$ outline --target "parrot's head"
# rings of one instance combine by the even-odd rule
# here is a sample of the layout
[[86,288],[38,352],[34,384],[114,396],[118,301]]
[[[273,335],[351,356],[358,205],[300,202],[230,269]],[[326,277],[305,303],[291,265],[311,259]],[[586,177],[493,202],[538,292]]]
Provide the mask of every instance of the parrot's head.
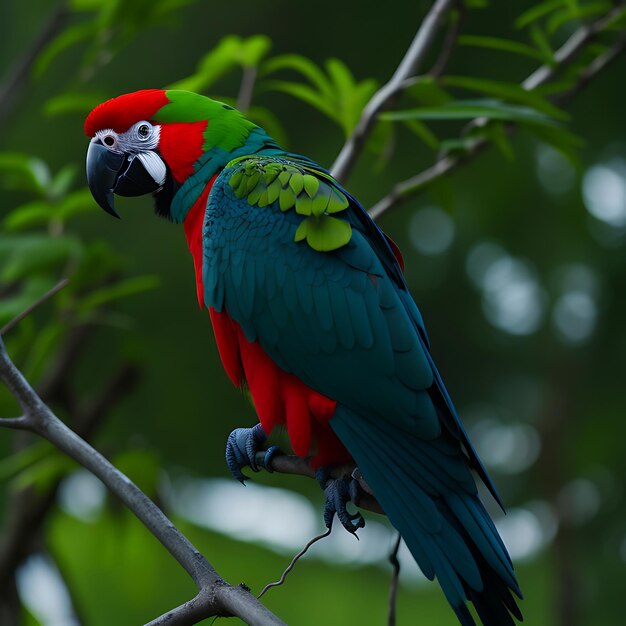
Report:
[[[125,196],[136,196],[153,193],[155,201],[155,209],[158,214],[170,217],[170,204],[178,189],[200,169],[199,158],[212,149],[227,157],[234,150],[243,146],[255,125],[230,106],[191,92],[176,90],[149,89],[123,95],[104,102],[91,111],[85,122],[85,132],[91,139],[88,150],[86,164],[88,185],[96,202],[109,214],[119,217],[114,208],[114,194]],[[198,185],[208,182],[199,179]]]

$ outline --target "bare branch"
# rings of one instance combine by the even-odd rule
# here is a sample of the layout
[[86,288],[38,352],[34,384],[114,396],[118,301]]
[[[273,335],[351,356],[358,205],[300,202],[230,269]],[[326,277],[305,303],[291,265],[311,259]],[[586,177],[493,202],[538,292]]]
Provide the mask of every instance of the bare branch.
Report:
[[[212,566],[149,498],[127,477],[84,440],[57,418],[38,396],[8,356],[0,338],[0,377],[24,409],[29,429],[46,439],[95,475],[118,497],[164,546],[189,574],[200,590],[207,590],[207,596],[212,599],[212,609],[203,616],[216,615],[237,615],[249,624],[258,625],[279,625],[284,623],[262,605],[247,591],[240,587],[232,587],[224,582]],[[176,624],[180,623],[173,618],[167,623]],[[15,419],[10,419],[8,423],[15,424]]]
[[26,417],[22,416],[21,417],[11,418],[0,418],[0,427],[21,430],[31,430],[31,423]]
[[144,626],[171,626],[175,624],[177,626],[190,626],[199,622],[204,619],[213,615],[210,611],[214,608],[214,599],[208,589],[203,589],[193,599],[149,622]]
[[30,314],[34,310],[51,298],[69,283],[69,279],[64,278],[56,285],[14,318],[4,325],[0,330],[0,336],[2,336],[13,328],[22,320]]
[[595,76],[604,70],[626,50],[626,36],[622,36],[614,45],[605,52],[597,57],[582,71],[576,84],[572,88],[556,97],[557,103],[568,101],[582,91]]
[[581,51],[600,33],[606,29],[615,19],[623,14],[626,8],[625,3],[621,2],[604,16],[590,24],[586,24],[572,34],[568,40],[554,53],[554,65],[543,65],[530,75],[522,84],[525,89],[532,90],[554,79],[565,68],[573,62]]
[[456,17],[449,28],[443,43],[440,54],[435,64],[428,74],[433,77],[437,78],[443,75],[454,50],[458,37],[464,26],[467,12],[463,0],[457,0],[454,7],[458,13]]
[[[469,161],[491,145],[487,139],[480,139],[463,155],[445,156],[438,160],[433,165],[414,176],[398,183],[392,188],[391,192],[376,203],[369,211],[371,218],[376,219],[388,210],[397,206],[415,195],[427,185],[447,174],[461,165]],[[620,4],[606,15],[590,25],[586,25],[575,32],[554,55],[555,65],[542,65],[520,84],[527,90],[533,90],[555,79],[563,68],[572,63],[581,51],[602,31],[625,10],[624,4]],[[574,96],[588,83],[603,70],[620,54],[626,50],[626,43],[622,37],[606,52],[599,56],[582,71],[574,87],[563,93],[553,97],[553,101],[563,102]],[[485,123],[484,118],[477,118],[467,126],[479,126]],[[516,127],[512,123],[511,132]]]
[[0,86],[0,124],[17,102],[17,96],[28,79],[34,63],[39,55],[53,38],[59,33],[67,21],[69,13],[63,1],[50,17],[38,36],[24,55],[15,65],[11,72]]
[[345,182],[349,175],[360,151],[372,130],[378,114],[403,87],[406,80],[416,74],[430,48],[439,29],[446,16],[457,0],[436,0],[420,26],[413,40],[404,57],[389,81],[375,93],[366,106],[355,129],[341,150],[331,169],[332,176],[340,182]]
[[[334,478],[341,478],[350,476],[356,479],[361,487],[362,491],[358,506],[360,508],[384,515],[385,513],[373,494],[371,489],[354,464],[344,464],[346,465],[335,466],[330,474]],[[305,476],[310,478],[315,479],[315,472],[311,467],[309,461],[293,455],[288,455],[278,454],[271,458],[269,471],[279,473]],[[256,454],[255,460],[258,467],[264,468],[265,451],[261,451]]]
[[[234,587],[222,582],[217,582],[211,587],[202,589],[195,598],[148,623],[144,626],[192,626],[208,617],[236,615],[252,626],[286,626],[283,622],[269,612],[264,606],[257,602],[253,606],[249,601],[251,595],[246,587],[242,585]],[[223,607],[224,612],[216,612],[216,607]]]

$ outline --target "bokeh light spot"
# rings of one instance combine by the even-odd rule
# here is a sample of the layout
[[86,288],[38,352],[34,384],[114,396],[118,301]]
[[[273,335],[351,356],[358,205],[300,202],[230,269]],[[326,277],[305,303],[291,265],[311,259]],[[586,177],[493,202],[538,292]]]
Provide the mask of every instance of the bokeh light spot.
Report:
[[455,226],[451,217],[444,211],[437,207],[426,207],[415,212],[411,219],[410,226],[410,240],[414,248],[419,252],[425,255],[435,255],[443,253],[449,248],[452,243],[454,238]]
[[59,487],[58,499],[60,507],[67,513],[83,521],[92,521],[96,519],[104,506],[106,495],[106,489],[100,480],[86,470],[78,470],[64,479]]
[[588,169],[584,175],[582,188],[584,201],[587,209],[595,218],[613,227],[622,229],[626,227],[626,162],[622,159],[613,159],[607,163],[596,165]]
[[571,481],[562,487],[557,498],[557,503],[559,515],[562,522],[568,526],[580,526],[588,522],[596,515],[599,510],[601,502],[601,498],[600,491],[594,482],[586,478],[578,478]]
[[40,554],[36,554],[27,558],[25,562],[17,569],[16,580],[18,593],[23,603],[37,619],[42,626],[80,626],[74,614],[69,593],[57,569],[52,561]]
[[561,195],[566,193],[572,189],[574,185],[576,177],[575,169],[571,162],[560,152],[550,146],[541,143],[537,148],[536,155],[536,171],[538,179],[543,188],[549,193],[555,195]]

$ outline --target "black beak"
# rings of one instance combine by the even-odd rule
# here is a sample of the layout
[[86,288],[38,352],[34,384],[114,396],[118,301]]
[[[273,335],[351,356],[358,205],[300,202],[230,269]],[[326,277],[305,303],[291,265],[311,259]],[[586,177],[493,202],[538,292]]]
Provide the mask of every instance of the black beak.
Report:
[[100,142],[92,141],[89,145],[86,160],[86,169],[88,185],[93,197],[102,209],[115,217],[120,218],[114,208],[113,192],[116,185],[118,174],[126,159],[124,154],[111,152]]
[[135,156],[130,159],[125,154],[114,152],[108,149],[99,141],[90,141],[86,159],[86,169],[88,186],[95,200],[102,209],[115,217],[120,218],[114,208],[114,193],[124,196],[138,196],[157,191],[162,187],[145,169],[140,159]]

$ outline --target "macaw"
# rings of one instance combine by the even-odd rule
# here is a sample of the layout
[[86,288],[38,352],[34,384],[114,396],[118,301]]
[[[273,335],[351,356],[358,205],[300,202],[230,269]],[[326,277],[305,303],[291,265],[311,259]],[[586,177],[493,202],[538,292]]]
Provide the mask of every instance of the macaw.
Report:
[[326,494],[324,518],[329,527],[335,514],[351,533],[364,524],[361,515],[348,513],[346,505],[359,499],[354,477],[332,479],[330,467],[354,461],[394,527],[398,530],[425,576],[437,580],[462,625],[476,625],[467,605],[472,602],[484,626],[506,626],[523,619],[512,593],[522,598],[510,558],[492,520],[479,499],[473,470],[502,507],[502,502],[467,435],[432,357],[424,323],[403,276],[402,258],[396,246],[370,218],[360,203],[322,167],[308,158],[282,149],[267,133],[229,105],[187,91],[150,89],[115,97],[97,106],[86,118],[84,130],[91,139],[87,154],[87,181],[95,200],[107,212],[116,216],[113,193],[127,197],[153,193],[155,213],[182,225],[194,263],[198,301],[209,312],[219,353],[229,379],[250,395],[260,422],[255,427],[234,430],[227,443],[227,461],[232,473],[243,481],[243,466],[259,469],[254,458],[276,426],[285,426],[294,452],[311,463]]

